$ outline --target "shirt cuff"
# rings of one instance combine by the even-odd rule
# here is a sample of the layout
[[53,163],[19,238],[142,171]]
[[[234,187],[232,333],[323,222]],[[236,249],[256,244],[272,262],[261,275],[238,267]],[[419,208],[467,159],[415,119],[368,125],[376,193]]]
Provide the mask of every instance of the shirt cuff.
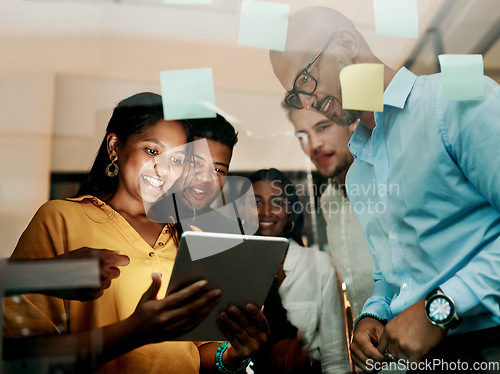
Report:
[[391,313],[389,305],[384,301],[378,300],[374,297],[370,297],[366,302],[362,310],[362,314],[370,314],[378,316],[380,320],[384,320],[391,321],[395,316]]
[[385,326],[386,325],[388,321],[386,319],[382,319],[376,315],[371,313],[361,313],[353,323],[352,334],[354,334],[357,324],[363,319],[369,317],[367,318],[371,318],[375,319]]
[[468,316],[466,315],[482,303],[481,302],[474,293],[458,276],[454,276],[440,286],[440,288],[446,296],[450,297],[454,303],[457,315],[461,317]]

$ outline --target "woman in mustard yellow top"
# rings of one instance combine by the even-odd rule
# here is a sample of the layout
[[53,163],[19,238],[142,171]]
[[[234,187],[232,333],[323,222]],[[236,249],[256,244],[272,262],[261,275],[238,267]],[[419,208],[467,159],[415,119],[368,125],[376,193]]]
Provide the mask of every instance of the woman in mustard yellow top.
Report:
[[221,314],[228,340],[233,342],[217,356],[222,362],[216,367],[216,354],[219,344],[214,342],[174,342],[168,341],[196,327],[209,313],[220,299],[220,290],[207,290],[205,280],[165,297],[166,289],[176,255],[178,239],[176,225],[156,223],[146,219],[144,203],[151,202],[169,189],[182,172],[191,153],[186,143],[193,140],[188,121],[164,121],[160,95],[144,92],[123,100],[115,109],[93,166],[76,197],[71,199],[50,201],[40,208],[21,237],[12,258],[47,258],[75,253],[90,248],[118,251],[122,256],[116,265],[124,265],[123,256],[127,256],[131,263],[119,270],[111,266],[115,273],[112,281],[97,299],[89,301],[66,300],[44,295],[29,295],[4,299],[4,336],[13,342],[20,338],[35,336],[59,335],[55,339],[66,342],[68,347],[79,346],[74,359],[84,351],[90,356],[89,349],[97,350],[97,365],[104,363],[101,369],[102,373],[197,373],[202,369],[207,371],[242,372],[246,357],[256,350],[267,338],[269,327],[263,314],[253,305],[248,305],[245,313],[233,307]]

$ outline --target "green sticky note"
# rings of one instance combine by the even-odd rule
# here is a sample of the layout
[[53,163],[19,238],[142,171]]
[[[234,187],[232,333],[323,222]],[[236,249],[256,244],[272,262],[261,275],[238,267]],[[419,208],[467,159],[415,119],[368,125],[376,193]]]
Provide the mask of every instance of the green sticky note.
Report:
[[174,5],[181,5],[200,4],[212,4],[212,0],[163,0],[164,5],[165,4]]
[[367,111],[374,111],[383,112],[383,106],[384,72],[384,64],[365,63],[363,64],[355,64],[349,65],[342,69],[340,73],[340,79],[342,98],[342,108],[347,109]]
[[215,98],[212,71],[211,67],[198,69],[177,70],[163,71],[160,73],[162,94],[164,117],[165,120],[173,120],[216,117],[215,106]]
[[248,0],[243,0],[241,8],[240,24],[239,33],[238,44],[280,51],[284,51],[286,42],[290,6],[286,4],[281,4],[268,2]]
[[482,100],[484,96],[484,71],[482,55],[478,54],[470,55],[459,55],[448,54],[444,55],[439,55],[439,59],[442,75],[442,82],[443,98],[450,100]]
[[418,38],[418,15],[417,0],[374,0],[375,30],[376,34],[403,37]]

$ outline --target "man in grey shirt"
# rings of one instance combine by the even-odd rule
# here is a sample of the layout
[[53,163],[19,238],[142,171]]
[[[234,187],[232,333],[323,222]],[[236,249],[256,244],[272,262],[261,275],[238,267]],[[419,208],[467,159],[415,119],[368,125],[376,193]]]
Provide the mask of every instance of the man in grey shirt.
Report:
[[295,134],[304,152],[316,167],[320,174],[330,179],[328,186],[321,186],[322,195],[320,205],[324,217],[327,224],[327,234],[330,253],[335,260],[347,289],[347,294],[353,316],[357,317],[360,313],[367,298],[371,296],[373,282],[372,273],[373,261],[367,247],[361,227],[347,196],[344,184],[347,172],[354,159],[348,148],[348,142],[356,126],[341,128],[319,113],[312,111],[300,110],[289,108],[289,118],[295,127]]

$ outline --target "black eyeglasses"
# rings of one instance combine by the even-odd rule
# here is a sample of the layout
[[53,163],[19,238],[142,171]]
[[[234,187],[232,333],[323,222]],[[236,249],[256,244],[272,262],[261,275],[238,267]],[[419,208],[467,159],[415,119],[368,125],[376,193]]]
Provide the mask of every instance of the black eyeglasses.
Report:
[[323,47],[297,76],[294,82],[292,90],[287,92],[285,99],[285,102],[287,105],[297,109],[303,109],[304,107],[300,99],[299,94],[312,95],[315,91],[317,87],[317,82],[315,78],[307,72],[312,65],[335,38],[336,34],[335,32],[329,39]]

